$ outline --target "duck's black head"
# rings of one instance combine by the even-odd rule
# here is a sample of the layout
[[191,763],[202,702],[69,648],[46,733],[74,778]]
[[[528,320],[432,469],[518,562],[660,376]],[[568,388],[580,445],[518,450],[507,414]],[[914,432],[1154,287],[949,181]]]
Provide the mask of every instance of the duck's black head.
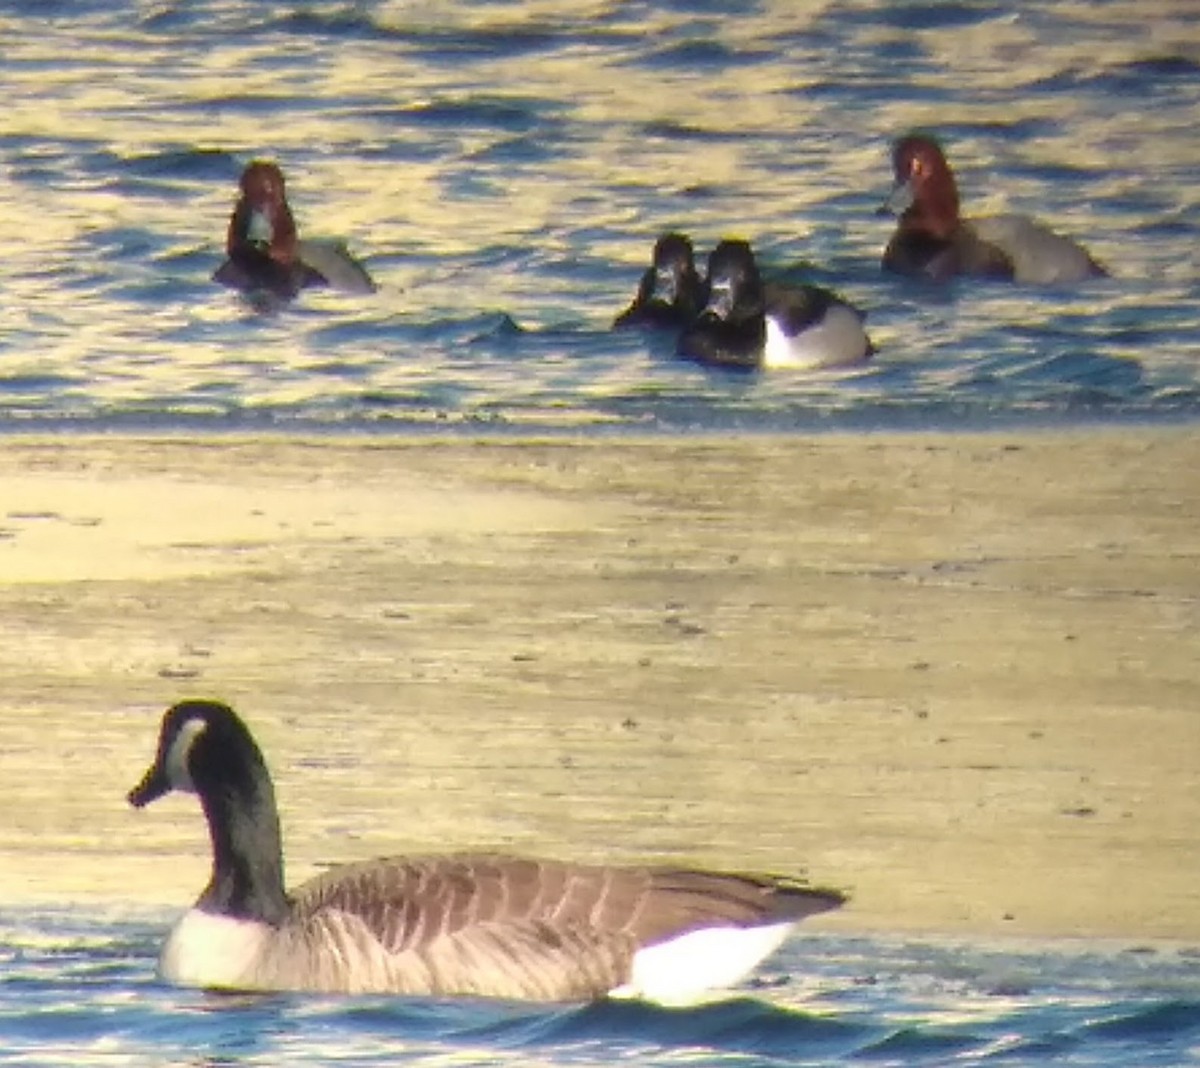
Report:
[[727,322],[735,322],[761,317],[764,310],[764,293],[763,286],[751,246],[745,240],[727,239],[720,242],[711,254],[708,263],[708,282],[709,294],[705,314]]
[[660,237],[656,243],[653,255],[653,297],[668,304],[678,304],[684,301],[694,301],[701,284],[695,268],[693,245],[689,238],[682,234],[671,232]]
[[705,299],[704,285],[696,270],[693,246],[688,236],[675,232],[668,232],[660,236],[654,246],[651,265],[643,271],[634,302],[614,320],[614,327],[639,327],[656,329],[681,328],[694,320],[703,307]]

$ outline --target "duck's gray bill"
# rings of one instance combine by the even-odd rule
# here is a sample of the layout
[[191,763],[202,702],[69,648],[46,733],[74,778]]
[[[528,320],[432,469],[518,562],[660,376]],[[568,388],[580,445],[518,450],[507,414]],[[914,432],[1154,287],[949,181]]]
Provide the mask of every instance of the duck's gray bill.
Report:
[[911,181],[904,181],[897,183],[885,201],[877,210],[876,215],[901,215],[913,204],[915,196]]

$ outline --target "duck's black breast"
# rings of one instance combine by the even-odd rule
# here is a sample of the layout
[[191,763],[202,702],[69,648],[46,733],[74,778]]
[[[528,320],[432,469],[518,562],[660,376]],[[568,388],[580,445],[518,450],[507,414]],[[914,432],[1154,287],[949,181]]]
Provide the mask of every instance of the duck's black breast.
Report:
[[960,276],[1006,280],[1014,280],[1015,268],[1012,258],[999,246],[980,239],[964,226],[960,226],[951,236],[943,237],[919,230],[898,230],[884,251],[882,263],[884,269],[905,275],[925,278],[941,282]]
[[752,370],[760,367],[766,335],[764,318],[760,315],[745,319],[725,320],[711,314],[704,314],[690,327],[683,332],[677,344],[677,356],[703,364],[736,369]]
[[695,319],[696,309],[653,299],[644,302],[636,301],[616,318],[613,328],[627,328],[636,327],[655,330],[681,329]]
[[254,248],[239,248],[222,263],[213,276],[214,281],[245,293],[266,292],[285,299],[294,297],[304,288],[327,285],[327,280],[322,274],[306,264],[298,262],[290,265],[282,264]]
[[909,230],[900,230],[892,238],[883,254],[882,265],[884,269],[898,274],[942,280],[949,279],[959,272],[955,242],[923,231]]

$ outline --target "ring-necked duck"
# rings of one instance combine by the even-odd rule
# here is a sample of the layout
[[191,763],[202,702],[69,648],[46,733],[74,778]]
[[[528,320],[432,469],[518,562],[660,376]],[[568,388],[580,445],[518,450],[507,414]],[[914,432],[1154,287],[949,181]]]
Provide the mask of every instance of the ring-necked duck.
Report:
[[737,368],[823,368],[855,365],[868,359],[874,350],[863,328],[864,314],[829,290],[811,285],[783,285],[763,282],[750,245],[743,240],[723,240],[708,258],[708,301],[699,319],[679,337],[677,355],[702,363]]

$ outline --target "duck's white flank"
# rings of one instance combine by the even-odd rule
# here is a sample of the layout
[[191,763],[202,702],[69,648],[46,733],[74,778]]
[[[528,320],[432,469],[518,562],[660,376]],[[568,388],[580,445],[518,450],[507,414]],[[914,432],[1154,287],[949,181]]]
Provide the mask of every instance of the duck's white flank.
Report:
[[637,951],[634,957],[631,980],[610,992],[611,997],[645,999],[668,1005],[686,1004],[698,1000],[710,991],[733,987],[751,973],[753,969],[782,944],[797,924],[791,921],[777,924],[744,928],[726,927],[700,929]]
[[819,321],[807,327],[795,336],[787,336],[774,316],[768,314],[765,321],[766,331],[762,363],[765,368],[813,368],[842,366],[858,363],[866,357],[868,352],[868,342],[859,314],[845,305],[833,304]]
[[253,975],[268,946],[273,932],[267,924],[207,912],[193,908],[182,917],[170,933],[160,955],[159,972],[163,980],[180,985],[206,988],[249,989],[253,987]]

